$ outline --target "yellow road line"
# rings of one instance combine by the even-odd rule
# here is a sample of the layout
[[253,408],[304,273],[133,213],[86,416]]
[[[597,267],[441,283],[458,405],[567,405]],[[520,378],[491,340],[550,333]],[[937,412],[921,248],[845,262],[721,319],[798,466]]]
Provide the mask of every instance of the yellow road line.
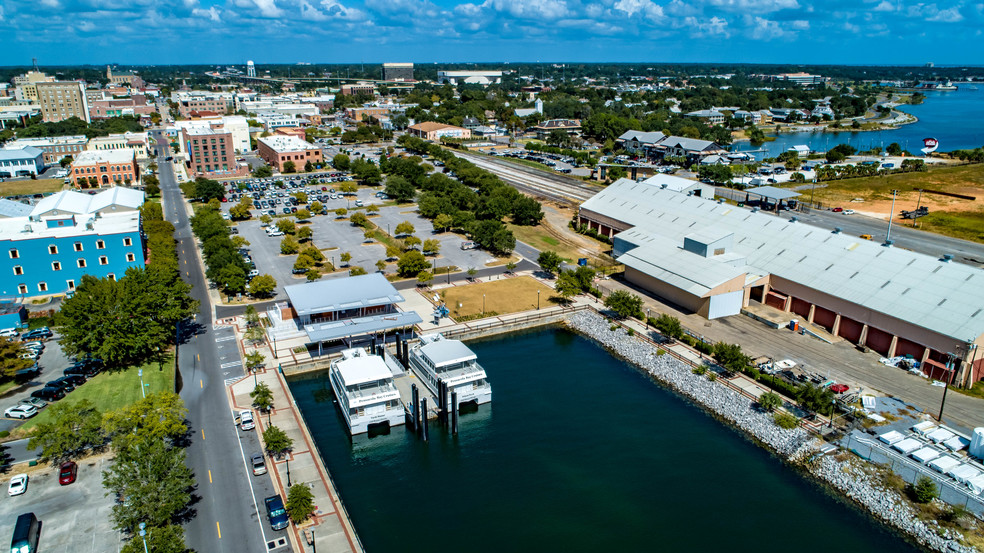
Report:
[[221,531],[220,526],[218,521],[216,521],[217,530],[218,534],[218,538],[221,539]]
[[210,469],[208,471],[209,481],[211,485],[212,482],[212,477]]
[[202,438],[204,441],[205,437],[204,428],[201,429]]
[[200,388],[203,389],[203,382],[200,378]]

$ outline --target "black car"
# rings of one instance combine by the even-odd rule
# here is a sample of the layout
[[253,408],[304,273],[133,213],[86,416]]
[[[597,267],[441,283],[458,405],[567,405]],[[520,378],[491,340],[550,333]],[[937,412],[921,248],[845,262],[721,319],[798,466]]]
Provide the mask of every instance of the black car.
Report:
[[29,331],[21,336],[22,341],[38,340],[47,338],[51,338],[53,335],[52,331],[46,327],[39,328]]
[[34,391],[31,395],[31,397],[39,398],[48,402],[59,400],[65,397],[65,392],[60,388],[47,386],[39,390]]
[[70,374],[56,380],[58,381],[63,381],[67,383],[76,388],[82,384],[86,382],[86,377],[82,375],[74,374]]
[[53,387],[62,389],[66,394],[74,391],[75,387],[73,384],[65,380],[67,377],[63,376],[63,377],[56,379],[45,384],[46,387]]
[[282,530],[289,526],[288,516],[281,498],[279,495],[265,498],[264,500],[269,520],[273,530]]

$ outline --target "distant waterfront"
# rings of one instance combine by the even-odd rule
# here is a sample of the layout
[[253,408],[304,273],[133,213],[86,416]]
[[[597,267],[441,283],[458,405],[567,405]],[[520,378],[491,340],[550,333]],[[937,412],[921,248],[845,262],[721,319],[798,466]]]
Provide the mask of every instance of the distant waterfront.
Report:
[[293,379],[290,385],[367,551],[574,551],[707,550],[758,551],[775,543],[807,552],[836,549],[907,552],[918,550],[822,490],[761,449],[684,400],[657,385],[592,342],[565,330],[549,329],[470,343],[489,373],[496,394],[492,407],[464,417],[458,439],[451,439],[438,424],[431,427],[431,441],[425,444],[399,427],[390,435],[351,445],[323,378]]
[[977,148],[984,146],[984,127],[980,124],[984,119],[984,91],[979,84],[977,90],[971,90],[970,85],[960,84],[958,91],[925,91],[926,99],[919,105],[901,105],[897,109],[915,116],[919,121],[892,130],[857,132],[808,132],[779,134],[774,141],[755,146],[746,141],[735,143],[732,150],[739,151],[763,149],[767,152],[755,154],[758,159],[776,156],[794,145],[808,145],[812,150],[825,151],[839,144],[847,143],[863,151],[874,146],[886,147],[896,141],[902,148],[918,154],[924,138],[931,137],[940,139],[940,151]]

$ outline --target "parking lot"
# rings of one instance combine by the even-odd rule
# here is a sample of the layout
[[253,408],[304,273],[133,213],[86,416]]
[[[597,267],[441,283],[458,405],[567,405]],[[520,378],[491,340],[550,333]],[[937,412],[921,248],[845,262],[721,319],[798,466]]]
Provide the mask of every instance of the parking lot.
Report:
[[[0,541],[7,542],[12,534],[15,521],[20,514],[33,512],[42,523],[38,550],[47,553],[103,553],[119,551],[122,545],[120,535],[112,526],[111,514],[114,498],[106,496],[102,484],[102,471],[106,468],[107,460],[103,455],[79,463],[77,479],[74,483],[63,486],[58,483],[57,468],[35,467],[29,470],[30,479],[27,491],[22,495],[4,498],[0,503],[0,520],[3,520]],[[4,475],[2,485],[5,491],[13,472]]]
[[[312,242],[336,268],[360,267],[370,272],[376,271],[376,261],[385,258],[385,245],[375,241],[366,243],[362,228],[353,226],[347,218],[338,219],[334,211],[344,207],[351,213],[359,200],[365,205],[379,205],[379,212],[369,219],[381,229],[392,235],[400,222],[409,221],[415,228],[415,235],[422,240],[437,239],[441,244],[440,255],[429,259],[437,270],[452,265],[464,270],[472,267],[480,269],[493,259],[488,253],[478,250],[461,250],[461,244],[466,240],[460,235],[449,233],[434,234],[432,222],[417,214],[414,205],[397,206],[384,204],[388,202],[376,196],[382,187],[360,186],[356,193],[322,201],[328,215],[315,215],[309,220],[312,231]],[[235,224],[240,235],[249,242],[250,256],[259,274],[269,274],[277,280],[277,292],[282,298],[283,286],[307,281],[304,274],[294,275],[292,271],[296,255],[281,255],[280,250],[281,236],[268,236],[257,217],[268,210],[252,209],[253,219]],[[305,188],[319,190],[318,194],[331,194],[326,191],[320,191],[320,187],[333,188],[337,183],[315,183]],[[340,255],[347,252],[353,256],[347,266],[342,266]],[[302,188],[294,189],[276,190],[284,193],[283,199]],[[223,213],[235,205],[235,200],[223,204]],[[341,271],[322,278],[348,275],[347,271]],[[275,206],[279,216],[285,216],[282,205]],[[396,268],[394,263],[390,263],[385,271],[394,272]],[[316,198],[309,194],[309,202]],[[308,207],[302,204],[298,208]],[[274,218],[273,226],[278,219]]]
[[[14,390],[0,401],[0,412],[19,403],[23,399],[29,397],[31,393],[44,387],[44,383],[64,376],[63,371],[70,366],[71,362],[61,349],[56,336],[46,341],[44,350],[39,359],[38,365],[41,370],[40,374],[29,380],[22,386]],[[1,418],[0,423],[0,430],[12,430],[24,422],[18,419]]]

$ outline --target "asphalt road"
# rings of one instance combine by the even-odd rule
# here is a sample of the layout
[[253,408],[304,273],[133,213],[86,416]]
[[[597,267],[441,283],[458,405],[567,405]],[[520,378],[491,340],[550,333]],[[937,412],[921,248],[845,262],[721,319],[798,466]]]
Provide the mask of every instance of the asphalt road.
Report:
[[240,432],[234,424],[233,414],[228,402],[225,380],[242,376],[243,368],[231,329],[213,329],[211,310],[207,295],[208,285],[198,260],[185,206],[170,164],[159,159],[160,176],[165,218],[174,224],[179,264],[184,279],[193,285],[192,296],[199,300],[202,306],[193,323],[182,324],[178,363],[182,386],[180,394],[187,407],[192,439],[187,451],[187,463],[194,472],[197,483],[195,515],[185,526],[187,545],[198,551],[238,553],[242,552],[287,551],[289,547],[268,549],[266,542],[284,534],[270,529],[262,502],[263,497],[275,494],[269,476],[254,477],[247,469],[245,457],[260,450],[257,437],[251,432]]
[[[976,266],[984,265],[984,244],[980,244],[918,230],[911,227],[911,220],[904,223],[892,222],[891,236],[894,246],[937,257],[947,254],[955,255],[954,261]],[[837,227],[841,228],[843,233],[855,236],[870,234],[875,242],[884,243],[888,234],[888,225],[886,221],[858,214],[848,215],[828,211],[812,210],[807,212],[797,212],[783,211],[779,216],[787,219],[793,216],[806,223],[832,230]],[[718,187],[715,192],[720,197],[744,201],[746,192]],[[808,198],[808,191],[802,196]],[[851,208],[847,204],[844,209]]]

